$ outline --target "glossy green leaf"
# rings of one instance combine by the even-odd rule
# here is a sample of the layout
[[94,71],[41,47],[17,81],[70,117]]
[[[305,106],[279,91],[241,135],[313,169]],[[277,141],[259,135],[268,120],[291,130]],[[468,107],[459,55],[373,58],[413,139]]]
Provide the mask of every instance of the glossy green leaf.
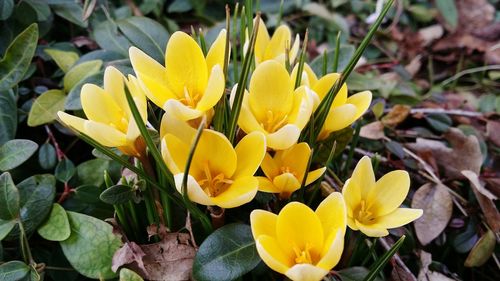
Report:
[[[366,268],[361,266],[354,266],[356,267],[345,268],[338,271],[337,272],[337,273],[341,278],[342,281],[360,281],[364,279],[369,272],[370,271]],[[380,281],[382,280],[380,278],[376,278],[373,280]]]
[[40,146],[38,154],[38,158],[40,166],[44,169],[49,170],[47,169],[51,169],[56,165],[57,161],[57,158],[56,151],[53,145],[47,142]]
[[23,2],[29,5],[36,13],[38,22],[39,21],[44,21],[48,20],[51,15],[51,11],[47,1],[33,0],[23,0]]
[[[0,223],[0,241],[4,239],[11,231],[17,223],[17,221],[13,220],[11,220],[9,221],[4,222],[6,221]],[[1,261],[1,257],[0,259]]]
[[10,17],[12,13],[14,8],[14,4],[13,0],[3,0],[1,1],[0,2],[0,20],[5,20]]
[[64,77],[63,82],[65,91],[68,92],[75,86],[76,86],[78,82],[98,72],[103,64],[103,60],[93,60],[84,62],[74,66],[68,71]]
[[4,91],[10,89],[22,80],[27,70],[34,55],[38,38],[38,25],[34,22],[14,39],[7,49],[1,61],[0,59],[0,91]]
[[102,159],[95,159],[84,162],[77,166],[77,174],[81,184],[84,185],[91,185],[100,186],[104,181],[104,171],[108,169],[110,162],[106,160]]
[[107,279],[113,278],[117,275],[111,270],[112,258],[115,252],[120,248],[122,244],[119,238],[112,233],[112,226],[103,221],[93,217],[73,212],[67,212],[69,218],[71,229],[71,235],[67,240],[60,242],[63,251],[70,264],[81,274],[87,277],[96,279],[100,278]]
[[194,8],[193,7],[190,0],[175,0],[169,5],[168,10],[168,12],[171,13],[181,13],[189,11]]
[[7,142],[0,147],[0,171],[6,171],[15,168],[23,163],[27,160],[34,154],[38,147],[36,143],[30,140],[20,139],[15,139]]
[[65,73],[72,67],[79,58],[79,56],[76,52],[59,50],[57,49],[50,49],[48,48],[44,50],[55,62]]
[[5,281],[16,281],[21,279],[27,275],[30,270],[30,267],[24,263],[20,261],[10,261],[0,265],[0,280]]
[[75,167],[73,163],[70,159],[66,158],[63,158],[58,164],[56,167],[55,172],[55,176],[59,181],[64,182],[68,182],[74,175],[76,171]]
[[0,92],[0,142],[0,146],[6,142],[14,138],[16,133],[17,127],[17,110],[16,97],[13,91],[9,89],[9,91]]
[[488,230],[477,242],[470,252],[464,264],[467,267],[477,267],[481,266],[487,262],[492,255],[495,248],[496,242],[496,238],[494,232],[488,229]]
[[452,125],[453,124],[452,120],[448,115],[440,113],[435,113],[433,114],[429,114],[425,116],[425,119],[433,129],[441,133],[443,133],[447,131]]
[[143,278],[133,271],[129,269],[125,268],[123,268],[120,270],[119,281],[143,281]]
[[108,188],[101,193],[99,197],[105,203],[114,205],[115,204],[121,204],[129,202],[133,197],[134,193],[134,191],[130,186],[124,185],[116,185]]
[[222,227],[211,234],[201,245],[196,255],[193,267],[193,275],[195,279],[199,281],[208,280],[233,280],[252,270],[261,260],[256,249],[250,226],[243,224],[230,224]]
[[85,21],[83,21],[83,9],[80,3],[79,2],[71,1],[66,1],[62,4],[59,4],[51,5],[52,10],[59,16],[73,23],[82,27],[87,27],[88,23]]
[[37,271],[33,266],[31,266],[29,272],[27,276],[20,281],[40,281],[42,280],[40,275]]
[[440,13],[443,17],[448,25],[453,29],[455,29],[458,25],[458,13],[457,8],[455,2],[455,0],[436,0],[435,2],[436,6]]
[[163,26],[155,21],[145,17],[132,17],[118,21],[117,24],[119,29],[132,44],[146,53],[160,63],[163,64],[165,59],[164,54],[169,35]]
[[93,37],[97,43],[102,49],[107,50],[114,51],[128,57],[128,50],[131,45],[129,41],[123,35],[118,32],[118,26],[113,22],[109,21],[105,21],[96,26],[93,32]]
[[5,220],[10,220],[15,219],[19,216],[20,204],[20,196],[18,191],[12,180],[11,175],[7,172],[0,175],[0,219]]
[[70,236],[71,232],[68,217],[65,210],[60,204],[54,203],[51,211],[48,218],[37,230],[38,234],[42,237],[47,240],[54,241],[64,241]]
[[64,91],[55,89],[57,90],[50,90],[44,93],[36,99],[33,104],[29,113],[27,122],[28,126],[34,127],[37,126],[52,122],[57,118],[57,112],[64,110],[66,96]]
[[91,204],[98,203],[100,202],[99,195],[101,191],[102,190],[98,187],[93,185],[84,185],[77,187],[74,192],[74,198],[78,200],[87,203]]

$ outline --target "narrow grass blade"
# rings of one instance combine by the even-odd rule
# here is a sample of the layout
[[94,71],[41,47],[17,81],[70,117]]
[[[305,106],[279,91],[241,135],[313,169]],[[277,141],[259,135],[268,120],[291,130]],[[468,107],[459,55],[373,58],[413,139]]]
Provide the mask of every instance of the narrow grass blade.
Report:
[[370,281],[374,280],[379,273],[383,268],[389,260],[398,250],[402,245],[404,241],[406,236],[404,234],[391,248],[388,252],[387,252],[379,259],[376,262],[370,269],[369,273],[367,274],[363,280],[364,281]]
[[333,68],[332,68],[334,73],[336,73],[338,70],[339,55],[340,49],[340,40],[341,32],[340,30],[337,34],[336,40],[336,44],[334,56]]
[[306,29],[302,49],[300,55],[298,64],[298,68],[297,75],[295,83],[295,89],[299,87],[301,84],[302,75],[304,64],[305,59],[307,50],[308,38],[308,29]]

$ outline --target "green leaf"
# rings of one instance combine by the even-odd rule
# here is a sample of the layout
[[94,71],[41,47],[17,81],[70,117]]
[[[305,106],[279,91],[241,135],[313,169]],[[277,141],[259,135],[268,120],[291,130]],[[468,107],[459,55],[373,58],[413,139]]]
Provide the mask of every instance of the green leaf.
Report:
[[92,185],[83,185],[76,188],[74,194],[75,199],[89,204],[100,203],[99,196],[101,190],[99,187]]
[[470,252],[464,264],[467,267],[479,267],[486,263],[493,253],[496,243],[496,239],[495,235],[492,230],[488,230],[477,242]]
[[114,205],[115,204],[121,204],[129,202],[133,197],[134,193],[134,191],[130,186],[124,185],[116,185],[108,188],[101,193],[99,197],[102,201],[108,204]]
[[191,1],[187,0],[175,0],[169,5],[168,9],[168,13],[183,13],[192,10],[193,8]]
[[193,264],[193,276],[197,281],[210,280],[233,280],[241,276],[256,267],[261,260],[256,250],[255,243],[252,235],[250,226],[243,224],[230,224],[222,227],[215,231],[203,242],[198,251]]
[[437,8],[449,26],[453,29],[455,29],[458,25],[458,13],[456,5],[454,0],[436,0],[435,3]]
[[95,159],[84,162],[77,166],[77,174],[81,184],[84,185],[91,185],[100,186],[104,181],[104,171],[109,168],[109,161],[102,159]]
[[145,17],[131,17],[117,22],[118,27],[123,34],[127,37],[132,44],[140,49],[159,62],[163,64],[165,59],[164,51],[169,37],[168,33],[163,26],[155,21]]
[[83,13],[83,9],[81,5],[77,2],[71,1],[67,1],[63,4],[59,4],[51,5],[52,10],[58,15],[63,18],[73,23],[82,27],[87,27],[88,23],[82,19]]
[[51,57],[63,72],[67,73],[68,71],[75,63],[79,59],[79,55],[75,52],[70,51],[66,51],[55,49],[50,49],[48,48],[43,51],[46,53]]
[[129,41],[121,34],[118,31],[117,25],[113,22],[109,21],[105,21],[96,26],[93,32],[93,38],[101,48],[107,50],[114,51],[128,57],[128,50],[131,45]]
[[58,164],[56,167],[55,172],[55,178],[62,182],[68,182],[74,175],[76,170],[74,165],[72,161],[71,160],[67,158],[63,158]]
[[120,277],[119,281],[144,281],[143,278],[133,271],[129,269],[125,268],[120,269],[120,273],[119,277]]
[[35,100],[33,104],[29,113],[27,122],[28,126],[34,127],[48,123],[54,121],[57,117],[57,112],[64,110],[65,101],[66,97],[65,93],[61,90],[50,90],[45,92]]
[[6,142],[14,138],[16,133],[17,127],[17,110],[16,97],[13,91],[9,90],[10,91],[0,92],[0,146]]
[[90,60],[92,61],[87,61],[74,66],[67,72],[63,79],[64,89],[67,93],[80,81],[98,72],[103,64],[103,60]]
[[48,218],[37,230],[38,234],[42,237],[47,240],[54,241],[64,241],[70,236],[71,232],[69,221],[66,212],[62,206],[56,203],[54,203],[50,214]]
[[[361,266],[357,266],[353,267],[347,268],[337,271],[337,273],[341,278],[342,281],[360,281],[364,279],[369,272],[370,271],[366,268]],[[374,280],[381,281],[378,277]]]
[[27,275],[30,270],[30,267],[24,263],[20,261],[10,261],[0,265],[0,280],[5,281],[15,281],[19,280]]
[[451,126],[453,122],[451,118],[447,115],[442,113],[432,113],[434,114],[429,114],[425,116],[425,119],[433,129],[439,132],[443,133],[447,131]]
[[370,271],[365,277],[362,281],[373,281],[389,260],[398,250],[402,245],[406,237],[404,234],[398,241],[396,241],[389,251],[388,251],[374,263],[370,269]]
[[20,281],[40,281],[41,279],[40,275],[37,271],[33,266],[30,266],[30,270],[28,275]]
[[27,3],[36,12],[38,22],[39,21],[44,21],[48,20],[51,15],[51,11],[49,6],[47,2],[46,1],[34,0],[24,0],[23,2]]
[[14,39],[7,49],[3,58],[0,62],[0,91],[4,91],[10,89],[22,80],[29,67],[31,61],[34,55],[38,38],[38,25],[34,22]]
[[54,146],[47,142],[43,144],[40,148],[38,153],[38,157],[39,163],[42,168],[46,170],[51,169],[56,165],[57,159],[56,151],[54,147]]
[[20,139],[15,139],[7,142],[0,147],[0,171],[10,170],[20,165],[30,158],[34,154],[38,147],[36,143],[30,140]]
[[[341,45],[339,49],[338,72],[340,73],[347,65],[355,50],[354,46],[350,45]],[[310,65],[313,70],[316,74],[321,74],[323,65],[323,55],[318,55],[315,59],[311,61]],[[327,73],[333,72],[334,59],[335,55],[335,50],[330,50],[326,53],[327,57]]]
[[4,1],[0,1],[0,20],[5,20],[10,17],[14,9],[14,4],[13,0],[2,0]]
[[81,274],[89,278],[99,279],[97,278],[108,279],[113,278],[117,275],[111,270],[112,258],[115,252],[120,248],[122,244],[119,238],[114,235],[112,231],[112,226],[96,218],[82,214],[71,212],[67,212],[71,227],[71,235],[67,240],[60,242],[63,251],[70,264]]
[[[4,239],[11,231],[17,223],[18,222],[14,220],[10,220],[10,221],[0,223],[0,241]],[[1,257],[0,259],[1,261]]]

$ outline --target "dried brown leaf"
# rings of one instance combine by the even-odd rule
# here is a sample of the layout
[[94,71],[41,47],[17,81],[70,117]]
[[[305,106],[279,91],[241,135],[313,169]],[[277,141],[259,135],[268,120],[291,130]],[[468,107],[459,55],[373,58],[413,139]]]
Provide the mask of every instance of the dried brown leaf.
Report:
[[410,272],[401,267],[398,263],[394,263],[393,268],[391,272],[391,275],[389,280],[394,281],[415,281],[416,279],[414,275]]
[[389,113],[381,119],[382,123],[386,126],[391,127],[395,127],[406,119],[410,113],[411,107],[404,105],[396,104],[398,105],[394,105]]
[[454,281],[454,279],[449,278],[444,275],[441,273],[434,271],[430,271],[428,267],[432,262],[432,255],[422,250],[420,252],[420,257],[422,265],[422,267],[419,272],[417,280],[420,281]]
[[487,223],[494,232],[496,233],[500,232],[500,214],[498,211],[494,202],[479,192],[476,188],[471,188],[474,193],[480,206],[481,210],[482,210],[485,217]]
[[486,125],[486,135],[489,141],[490,141],[497,146],[500,147],[500,122],[496,121],[493,121],[489,120]]
[[144,265],[143,258],[145,254],[139,245],[134,242],[127,242],[117,251],[115,253],[112,260],[112,268],[113,272],[117,272],[118,268],[124,265],[130,264],[135,262],[141,270],[146,271]]
[[478,267],[483,265],[491,256],[495,248],[496,240],[495,234],[489,229],[477,242],[470,252],[465,262],[464,261],[464,266],[469,267]]
[[421,138],[417,138],[416,143],[408,144],[407,145],[410,149],[420,154],[431,152],[439,165],[445,172],[446,176],[452,179],[465,179],[461,171],[466,170],[470,170],[479,175],[483,160],[477,137],[472,135],[470,136],[465,136],[459,129],[451,128],[444,136],[451,146],[451,148],[447,146],[442,142],[434,140],[425,139]]
[[489,199],[492,200],[497,200],[498,198],[488,190],[484,187],[484,183],[480,180],[478,175],[477,174],[473,172],[468,170],[463,170],[462,173],[470,182],[472,187],[474,188]]
[[360,136],[364,138],[376,140],[385,138],[384,129],[384,125],[383,123],[379,121],[375,121],[375,122],[370,123],[363,126],[360,130]]
[[417,238],[424,245],[426,245],[439,236],[446,227],[451,218],[453,207],[452,197],[447,189],[444,186],[428,183],[420,187],[414,194],[411,204],[412,208],[424,209],[422,217],[414,222]]

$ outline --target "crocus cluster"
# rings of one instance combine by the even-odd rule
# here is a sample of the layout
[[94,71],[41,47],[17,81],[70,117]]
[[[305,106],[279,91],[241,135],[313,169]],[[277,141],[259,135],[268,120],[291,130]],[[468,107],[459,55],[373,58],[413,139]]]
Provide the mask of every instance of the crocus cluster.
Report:
[[[160,136],[162,157],[173,176],[176,189],[181,192],[187,164],[190,160],[187,178],[187,195],[191,201],[202,205],[234,208],[252,201],[258,191],[276,194],[279,200],[289,200],[294,192],[320,179],[327,168],[314,163],[315,168],[310,170],[308,165],[312,150],[307,142],[298,142],[300,135],[318,106],[340,75],[332,72],[319,78],[306,62],[303,66],[303,72],[299,73],[296,59],[299,47],[299,35],[292,41],[291,30],[285,25],[279,26],[271,37],[261,20],[255,42],[255,68],[251,75],[248,89],[243,94],[240,114],[237,122],[240,129],[239,141],[233,143],[228,137],[211,126],[215,105],[225,96],[226,78],[223,71],[225,59],[226,31],[222,30],[205,55],[200,46],[191,36],[183,32],[175,32],[170,38],[166,47],[165,62],[161,64],[136,47],[129,48],[129,56],[136,76],[129,75],[126,79],[116,68],[107,67],[104,77],[104,89],[88,83],[82,88],[81,99],[86,119],[59,112],[60,120],[70,127],[91,137],[104,146],[116,147],[126,155],[141,158],[147,153],[143,138],[130,111],[125,94],[126,85],[142,117],[142,123],[147,124],[147,98],[164,112],[161,122]],[[320,280],[337,264],[342,254],[346,227],[360,231],[369,236],[378,237],[388,235],[387,229],[398,227],[413,221],[422,214],[421,210],[399,208],[408,193],[410,181],[406,171],[393,171],[376,181],[370,159],[365,157],[357,165],[352,176],[346,183],[341,193],[332,193],[314,210],[302,203],[292,202],[285,205],[277,215],[263,210],[254,210],[249,217],[259,256],[269,267],[293,280]],[[336,96],[317,141],[327,139],[331,133],[349,126],[363,115],[371,103],[372,93],[367,91],[349,96],[345,83]],[[200,124],[204,125],[193,155],[191,149],[195,141]],[[234,84],[228,101],[231,106],[237,88]],[[292,71],[287,70],[286,61],[292,62]],[[301,84],[295,88],[296,80],[300,74]]]

